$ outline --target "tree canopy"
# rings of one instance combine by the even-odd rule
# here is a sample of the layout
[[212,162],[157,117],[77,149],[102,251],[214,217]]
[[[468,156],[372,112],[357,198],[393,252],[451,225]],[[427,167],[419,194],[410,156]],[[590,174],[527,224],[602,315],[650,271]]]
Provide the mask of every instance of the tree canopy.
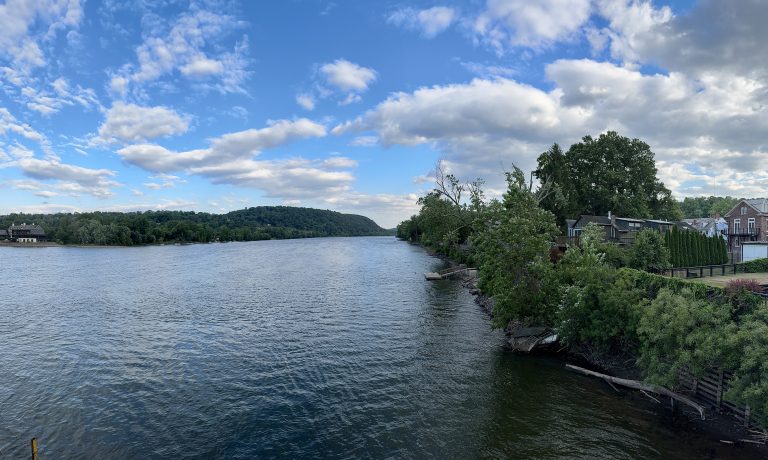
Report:
[[333,236],[360,236],[393,234],[366,217],[325,210],[280,206],[252,207],[223,214],[186,211],[151,211],[126,213],[110,212],[41,214],[12,214],[0,217],[0,228],[7,228],[13,223],[36,223],[42,227],[50,240],[68,244],[125,245],[177,242],[245,241],[257,240]]
[[671,193],[657,177],[654,154],[646,143],[638,139],[630,139],[610,130],[596,138],[585,136],[580,143],[573,144],[565,154],[556,143],[539,157],[537,168],[534,173],[542,183],[550,183],[553,191],[541,204],[555,215],[561,226],[567,218],[574,218],[581,214],[605,215],[610,211],[617,215],[638,218],[652,218],[676,220],[682,217],[679,208]]

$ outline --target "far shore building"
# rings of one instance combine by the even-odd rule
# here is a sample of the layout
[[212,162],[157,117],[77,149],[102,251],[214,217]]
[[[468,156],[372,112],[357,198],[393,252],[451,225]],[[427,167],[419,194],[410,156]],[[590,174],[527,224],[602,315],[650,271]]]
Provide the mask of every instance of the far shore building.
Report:
[[[13,224],[7,231],[6,239],[7,239],[13,242],[24,243],[34,243],[47,241],[47,237],[44,231],[40,226],[33,224],[29,225],[25,223],[19,225]],[[0,239],[2,239],[2,234],[0,234]]]

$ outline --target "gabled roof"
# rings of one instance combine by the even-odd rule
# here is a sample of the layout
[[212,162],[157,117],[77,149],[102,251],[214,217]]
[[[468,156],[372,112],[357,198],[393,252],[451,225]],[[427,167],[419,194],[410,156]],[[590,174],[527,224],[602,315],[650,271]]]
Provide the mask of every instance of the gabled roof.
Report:
[[567,228],[573,228],[574,224],[578,221],[575,219],[567,219],[565,220]]
[[575,221],[574,226],[579,223],[579,228],[584,228],[587,224],[592,223],[603,226],[608,226],[612,225],[611,219],[606,216],[582,215]]
[[751,199],[745,200],[748,204],[752,206],[762,213],[768,213],[768,199],[764,198],[760,198],[758,199]]
[[31,237],[32,236],[37,235],[44,236],[45,234],[44,230],[40,226],[34,225],[22,224],[20,225],[11,225],[9,231],[13,231],[28,230]]
[[740,207],[742,203],[745,203],[753,208],[760,213],[764,214],[768,214],[768,199],[764,198],[760,198],[756,199],[742,199],[737,202],[726,214],[726,216],[732,216],[735,210]]

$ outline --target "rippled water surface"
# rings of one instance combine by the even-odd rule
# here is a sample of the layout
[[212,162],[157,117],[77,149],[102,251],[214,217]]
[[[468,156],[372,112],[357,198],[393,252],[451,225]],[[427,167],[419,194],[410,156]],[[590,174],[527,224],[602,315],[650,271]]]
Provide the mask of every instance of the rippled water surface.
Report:
[[457,281],[424,282],[423,272],[441,268],[441,262],[414,246],[383,238],[344,238],[130,248],[0,248],[0,458],[27,457],[29,438],[38,437],[42,458],[174,458],[179,456],[237,458],[508,458],[700,458],[712,455],[714,443],[686,435],[682,442],[660,416],[620,398],[606,385],[565,371],[559,361],[515,356],[504,351],[502,333],[491,331],[487,317]]

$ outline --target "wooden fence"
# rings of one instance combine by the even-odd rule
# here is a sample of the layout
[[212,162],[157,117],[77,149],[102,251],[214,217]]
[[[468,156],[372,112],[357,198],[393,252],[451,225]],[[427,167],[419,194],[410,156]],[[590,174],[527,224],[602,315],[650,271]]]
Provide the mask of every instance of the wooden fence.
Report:
[[742,422],[745,427],[762,430],[764,429],[754,420],[749,406],[738,406],[729,402],[724,400],[724,396],[730,387],[733,377],[733,372],[725,371],[710,370],[702,376],[698,378],[694,377],[685,369],[680,372],[680,383],[685,391],[689,393],[696,399],[707,405],[714,410],[720,413],[728,413],[733,415]]

